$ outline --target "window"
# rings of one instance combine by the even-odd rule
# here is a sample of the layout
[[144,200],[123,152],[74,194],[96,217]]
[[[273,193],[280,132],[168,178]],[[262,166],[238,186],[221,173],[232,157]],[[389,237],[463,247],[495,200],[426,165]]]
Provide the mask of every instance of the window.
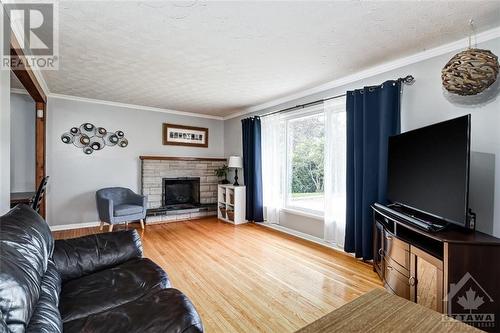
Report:
[[[346,165],[346,107],[345,98],[335,98],[318,105],[292,112],[274,114],[262,118],[262,152],[263,194],[265,218],[268,223],[282,224],[286,225],[286,215],[281,214],[282,210],[323,220],[324,221],[324,240],[342,246],[345,233],[345,213]],[[304,223],[309,223],[310,219],[304,219]]]
[[292,117],[286,120],[286,136],[288,141],[286,154],[287,158],[287,176],[286,197],[285,204],[287,208],[306,211],[318,215],[322,215],[324,208],[324,165],[325,131],[325,118],[321,108],[315,112],[306,116]]

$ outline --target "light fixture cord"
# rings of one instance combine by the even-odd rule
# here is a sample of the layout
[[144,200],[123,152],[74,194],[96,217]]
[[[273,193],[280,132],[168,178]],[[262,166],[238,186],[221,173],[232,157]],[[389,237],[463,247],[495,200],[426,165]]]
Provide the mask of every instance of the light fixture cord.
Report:
[[477,42],[476,37],[474,24],[474,20],[472,19],[469,20],[469,25],[470,29],[468,41],[468,48],[471,49],[472,47],[472,40],[474,37],[474,48],[477,48]]

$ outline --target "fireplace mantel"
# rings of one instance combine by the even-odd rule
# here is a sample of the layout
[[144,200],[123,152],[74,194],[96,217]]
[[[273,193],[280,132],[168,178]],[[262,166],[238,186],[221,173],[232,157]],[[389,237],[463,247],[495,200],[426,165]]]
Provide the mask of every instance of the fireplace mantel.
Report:
[[227,159],[225,158],[221,158],[201,157],[182,157],[162,156],[139,156],[140,160],[167,160],[188,161],[227,161]]

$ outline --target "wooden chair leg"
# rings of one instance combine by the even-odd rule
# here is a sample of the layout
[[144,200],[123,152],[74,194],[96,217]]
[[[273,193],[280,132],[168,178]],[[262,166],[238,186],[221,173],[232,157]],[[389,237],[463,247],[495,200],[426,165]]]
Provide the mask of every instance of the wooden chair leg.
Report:
[[102,231],[104,226],[104,222],[102,221],[100,222],[100,226],[99,230]]
[[142,219],[140,219],[141,228],[144,230],[145,226],[144,224],[144,220]]
[[109,230],[107,231],[112,232],[113,228],[114,225],[112,224],[109,225]]

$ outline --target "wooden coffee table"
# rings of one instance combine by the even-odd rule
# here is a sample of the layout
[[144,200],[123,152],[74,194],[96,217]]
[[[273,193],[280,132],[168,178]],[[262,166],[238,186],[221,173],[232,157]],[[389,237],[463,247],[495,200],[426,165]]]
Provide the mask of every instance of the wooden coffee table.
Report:
[[482,331],[458,321],[445,316],[437,312],[389,293],[383,289],[375,289],[350,302],[297,331],[296,333],[359,332],[365,333],[372,332],[382,333],[391,332],[411,332],[440,333],[447,332],[451,333],[462,332],[482,332]]

